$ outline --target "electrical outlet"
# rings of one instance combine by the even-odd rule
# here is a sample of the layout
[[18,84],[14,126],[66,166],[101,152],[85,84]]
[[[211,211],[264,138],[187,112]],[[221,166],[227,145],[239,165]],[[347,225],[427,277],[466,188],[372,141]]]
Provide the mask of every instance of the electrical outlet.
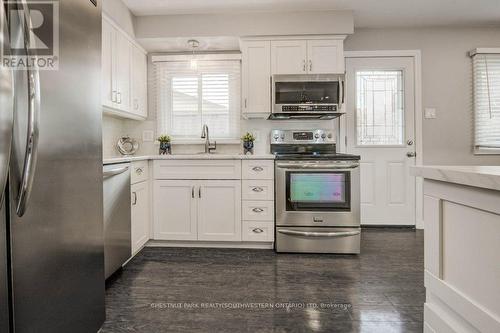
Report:
[[436,113],[436,109],[434,108],[425,108],[424,113],[425,120],[426,119],[435,119],[437,117]]
[[145,142],[153,142],[154,140],[154,131],[148,130],[144,130],[142,134],[142,141]]

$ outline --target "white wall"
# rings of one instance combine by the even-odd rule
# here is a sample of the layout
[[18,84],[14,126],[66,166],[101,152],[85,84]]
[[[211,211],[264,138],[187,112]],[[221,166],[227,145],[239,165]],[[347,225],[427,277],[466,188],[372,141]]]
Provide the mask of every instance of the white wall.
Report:
[[475,156],[472,152],[473,137],[472,84],[472,69],[471,60],[466,53],[477,47],[500,47],[500,28],[427,28],[423,29],[356,29],[354,34],[347,38],[345,44],[345,50],[389,50],[420,49],[422,53],[422,79],[423,107],[432,107],[437,109],[437,119],[423,119],[423,144],[424,154],[423,159],[425,164],[464,165],[500,165],[500,156]]

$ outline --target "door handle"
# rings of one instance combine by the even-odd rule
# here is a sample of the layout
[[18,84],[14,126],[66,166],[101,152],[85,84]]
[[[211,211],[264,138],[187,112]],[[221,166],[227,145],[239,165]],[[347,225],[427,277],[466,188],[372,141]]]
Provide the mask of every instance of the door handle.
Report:
[[136,205],[137,203],[137,193],[135,192],[133,192],[134,197],[134,201],[133,201],[132,205]]
[[111,94],[111,101],[113,102],[117,102],[117,96],[116,98],[117,94],[117,93],[114,89]]
[[278,229],[277,232],[282,234],[295,236],[314,237],[344,237],[355,236],[360,234],[360,231],[337,232],[314,232],[300,231],[285,229]]
[[113,176],[121,174],[127,171],[129,168],[127,165],[126,167],[118,168],[106,171],[103,173],[103,177],[104,179],[109,178]]
[[416,157],[416,152],[407,152],[407,157],[411,158]]
[[306,61],[304,58],[303,63],[303,72],[306,72]]
[[[0,162],[0,206],[2,205],[5,192],[5,187],[7,182],[10,160],[10,156],[12,141],[12,137],[14,122],[14,85],[13,70],[8,68],[7,66],[0,66],[0,103],[2,107],[0,110],[0,154],[3,158]],[[3,43],[2,48],[4,52],[9,50],[10,41],[8,33],[3,35]],[[2,10],[3,18],[3,31],[8,31],[7,25],[6,14],[4,10]]]
[[121,93],[119,92],[117,92],[117,103],[120,104],[122,103],[121,97]]
[[309,60],[309,71],[312,72],[312,60]]
[[28,126],[25,157],[21,179],[19,192],[18,192],[16,212],[19,217],[24,216],[31,193],[36,169],[38,148],[39,126],[40,100],[40,82],[38,70],[27,69],[28,81]]
[[191,193],[192,198],[194,199],[194,196],[195,186],[192,186]]
[[202,197],[201,190],[201,185],[198,190],[198,197],[201,198]]

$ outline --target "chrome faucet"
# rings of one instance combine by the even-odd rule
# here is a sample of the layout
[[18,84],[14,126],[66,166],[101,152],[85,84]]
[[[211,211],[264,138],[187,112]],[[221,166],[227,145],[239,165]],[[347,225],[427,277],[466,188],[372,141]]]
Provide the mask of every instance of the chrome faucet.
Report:
[[209,133],[209,129],[207,125],[205,123],[202,128],[202,132],[201,137],[203,139],[205,139],[205,152],[206,154],[210,154],[212,150],[216,150],[216,143],[214,140],[213,146],[210,142]]

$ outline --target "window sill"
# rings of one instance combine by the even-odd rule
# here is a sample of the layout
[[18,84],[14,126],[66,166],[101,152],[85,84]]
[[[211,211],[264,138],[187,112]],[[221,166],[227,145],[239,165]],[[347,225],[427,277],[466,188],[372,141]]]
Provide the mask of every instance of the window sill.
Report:
[[[172,144],[179,145],[204,145],[205,143],[205,139],[177,139],[173,138],[171,142]],[[212,143],[217,142],[215,143],[223,145],[226,144],[232,144],[237,145],[241,144],[241,140],[239,139],[223,139],[211,138],[210,141]]]
[[475,148],[474,151],[474,155],[500,155],[500,148]]

